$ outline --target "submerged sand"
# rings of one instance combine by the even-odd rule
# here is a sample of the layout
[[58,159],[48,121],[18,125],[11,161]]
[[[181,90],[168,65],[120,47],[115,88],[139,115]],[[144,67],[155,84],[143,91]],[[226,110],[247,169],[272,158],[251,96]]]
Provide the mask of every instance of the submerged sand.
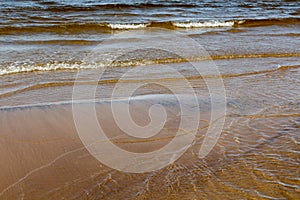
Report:
[[[1,109],[1,138],[0,153],[1,163],[0,182],[1,198],[6,199],[22,198],[27,199],[91,199],[134,198],[140,199],[149,198],[171,199],[216,198],[221,195],[228,195],[233,194],[239,198],[256,198],[258,191],[274,196],[282,196],[296,199],[299,194],[298,184],[299,180],[294,176],[298,171],[298,146],[299,114],[292,113],[239,115],[235,109],[245,107],[242,102],[233,99],[227,102],[230,111],[227,115],[227,120],[222,134],[217,144],[209,155],[203,159],[198,158],[198,152],[209,124],[209,108],[206,100],[199,101],[199,108],[202,108],[202,117],[194,143],[179,160],[164,168],[150,172],[138,174],[121,172],[106,166],[90,154],[83,144],[76,129],[72,112],[72,104],[68,103],[10,107]],[[98,119],[108,138],[115,144],[127,151],[142,153],[149,152],[162,147],[170,142],[176,136],[175,131],[179,125],[179,103],[170,95],[147,95],[130,102],[131,114],[140,125],[149,123],[149,119],[145,113],[153,103],[160,103],[165,106],[168,114],[168,120],[160,134],[147,139],[139,139],[124,134],[114,122],[109,101],[95,103]],[[79,105],[83,110],[91,103],[80,103]],[[121,105],[128,102],[120,100],[116,105]],[[108,141],[99,141],[99,145]],[[129,163],[134,166],[140,163]],[[113,152],[106,152],[112,156]]]

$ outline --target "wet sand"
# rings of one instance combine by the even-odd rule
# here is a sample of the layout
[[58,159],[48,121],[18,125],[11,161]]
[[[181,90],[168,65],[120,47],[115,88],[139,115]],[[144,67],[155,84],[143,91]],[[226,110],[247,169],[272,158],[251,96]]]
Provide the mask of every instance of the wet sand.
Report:
[[[143,190],[147,180],[152,173],[138,174],[128,174],[111,169],[103,165],[90,154],[82,143],[76,129],[72,113],[72,106],[69,102],[68,104],[52,105],[39,105],[1,109],[1,164],[3,162],[1,176],[1,196],[5,199],[25,198],[36,199],[63,198],[69,199],[76,198],[104,198],[120,197],[121,192],[123,197],[127,198],[137,196]],[[178,122],[180,119],[178,113],[179,106],[174,99],[168,95],[164,96],[154,96],[146,97],[132,101],[131,106],[133,119],[137,119],[139,124],[147,124],[149,119],[143,117],[149,108],[154,103],[163,103],[167,106],[168,120],[164,128],[158,135],[144,139],[140,139],[124,134],[114,122],[110,107],[109,101],[96,104],[97,114],[102,127],[110,141],[111,141],[123,149],[132,152],[143,153],[152,151],[162,147],[175,137],[174,132],[178,127]],[[203,120],[199,129],[205,129],[208,124]],[[104,193],[100,194],[92,194],[99,192],[93,190],[102,188]],[[83,103],[79,105],[81,109],[85,110],[87,103]],[[97,145],[101,145],[107,141],[97,141]],[[185,161],[190,160],[191,155],[187,155]],[[38,185],[38,187],[32,187],[31,184]],[[121,101],[116,104],[125,104]],[[131,163],[131,165],[136,165],[139,163]],[[156,180],[157,184],[159,184],[160,180]]]

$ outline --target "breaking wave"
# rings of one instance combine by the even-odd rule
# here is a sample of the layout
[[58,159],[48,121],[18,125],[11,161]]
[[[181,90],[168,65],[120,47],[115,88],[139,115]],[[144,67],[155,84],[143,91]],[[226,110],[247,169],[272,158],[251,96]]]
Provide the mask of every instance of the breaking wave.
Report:
[[216,60],[229,59],[252,58],[278,57],[300,57],[300,53],[281,53],[279,54],[245,54],[223,55],[214,55],[206,57],[205,56],[201,57],[181,58],[180,57],[174,58],[147,59],[143,60],[142,59],[136,60],[122,60],[113,62],[101,63],[87,63],[79,61],[77,62],[51,62],[43,64],[28,64],[12,63],[7,66],[3,66],[3,68],[0,68],[0,76],[13,74],[20,73],[32,72],[41,71],[46,71],[69,70],[93,69],[104,67],[132,67],[140,65],[166,64],[169,63],[179,63],[191,61],[202,61],[211,59]]
[[220,21],[216,20],[204,21],[168,21],[160,22],[152,21],[154,22],[136,23],[74,23],[70,23],[62,24],[64,23],[44,25],[44,24],[37,25],[17,26],[0,26],[0,35],[22,33],[40,33],[44,32],[55,33],[65,33],[92,32],[98,31],[103,32],[107,32],[115,30],[121,30],[142,29],[148,27],[152,27],[174,29],[200,28],[237,27],[246,26],[244,27],[262,26],[279,25],[296,24],[300,24],[300,18],[288,18],[284,19],[259,19],[251,20],[253,19],[238,20]]

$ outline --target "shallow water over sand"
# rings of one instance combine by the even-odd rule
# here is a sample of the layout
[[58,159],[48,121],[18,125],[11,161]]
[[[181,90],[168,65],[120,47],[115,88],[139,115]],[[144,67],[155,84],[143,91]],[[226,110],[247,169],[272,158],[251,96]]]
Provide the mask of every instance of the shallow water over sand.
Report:
[[[158,171],[142,174],[127,174],[106,167],[89,154],[82,144],[74,126],[71,107],[68,102],[71,98],[72,90],[73,72],[52,72],[45,74],[50,82],[59,80],[57,85],[47,84],[4,94],[1,98],[2,105],[15,105],[15,107],[1,107],[1,157],[2,161],[1,184],[2,197],[10,199],[18,198],[39,199],[59,198],[76,199],[146,198],[173,199],[208,199],[221,197],[247,199],[251,198],[290,199],[299,199],[299,128],[300,124],[299,85],[300,69],[298,64],[279,68],[271,65],[272,61],[281,64],[296,62],[297,58],[292,58],[257,58],[233,60],[219,61],[225,68],[220,67],[227,95],[227,109],[225,126],[216,145],[207,157],[200,159],[197,154],[202,143],[209,117],[210,103],[205,85],[200,79],[191,76],[190,83],[199,93],[202,120],[194,145],[175,163]],[[127,138],[111,124],[113,120],[103,111],[104,103],[96,107],[99,112],[100,121],[104,120],[109,132],[115,139],[116,144],[128,150],[140,152],[149,151],[164,145],[173,137],[177,126],[176,117],[167,124],[165,134],[146,140],[134,140]],[[147,102],[161,102],[159,95],[145,96],[144,104],[133,103],[137,117],[142,110],[148,112]],[[154,85],[138,89],[135,95],[156,94],[166,94],[171,92],[160,87]],[[113,81],[98,82],[99,98],[108,98],[114,85]],[[157,78],[157,82],[168,82],[173,85],[181,81],[168,79],[168,73],[155,74],[156,67],[152,67],[152,78]],[[169,102],[166,106],[173,114],[179,111],[178,105]],[[86,71],[87,82],[82,82],[82,87],[89,87],[95,83],[88,82],[89,72]],[[188,74],[189,67],[184,68],[184,63],[177,64],[184,73]],[[31,74],[24,74],[22,81],[27,79],[32,83]],[[45,81],[43,72],[33,75]],[[260,70],[248,69],[247,64],[251,66],[256,64]],[[176,87],[184,94],[185,90],[179,83]],[[62,104],[54,105],[50,102],[66,101]],[[143,123],[147,123],[147,118],[138,117]],[[38,104],[32,106],[18,107],[25,104]],[[69,78],[66,85],[61,77]],[[21,87],[9,83],[7,87]],[[130,78],[135,82],[145,79]],[[114,77],[111,70],[107,78]],[[168,95],[162,98],[173,100]],[[239,63],[245,62],[243,69]],[[37,106],[42,102],[47,105]],[[129,81],[122,84],[133,84]]]
[[[291,102],[287,105],[279,104],[272,107],[262,109],[258,103],[250,102],[234,99],[229,100],[225,126],[220,139],[211,153],[205,159],[199,159],[197,153],[203,141],[203,137],[208,124],[207,100],[203,99],[199,104],[203,111],[199,129],[193,146],[177,161],[173,164],[160,170],[143,174],[128,174],[116,171],[104,166],[88,153],[81,142],[75,128],[70,104],[63,104],[43,106],[31,106],[1,109],[1,158],[6,164],[2,166],[1,183],[2,197],[10,199],[27,196],[31,199],[66,198],[70,199],[75,198],[99,199],[114,198],[147,198],[188,199],[192,198],[203,199],[217,198],[224,195],[230,199],[231,194],[238,198],[289,198],[296,199],[299,194],[299,179],[298,175],[299,151],[299,105]],[[150,104],[166,101],[165,106],[169,111],[169,121],[166,125],[163,132],[153,138],[141,140],[125,136],[114,124],[109,112],[108,101],[96,105],[100,122],[104,122],[104,126],[111,140],[122,148],[135,152],[151,151],[167,144],[173,136],[177,126],[176,113],[178,109],[177,105],[168,95],[164,97],[165,96],[147,96],[131,103],[133,111],[132,115],[141,120],[141,111],[147,111]]]

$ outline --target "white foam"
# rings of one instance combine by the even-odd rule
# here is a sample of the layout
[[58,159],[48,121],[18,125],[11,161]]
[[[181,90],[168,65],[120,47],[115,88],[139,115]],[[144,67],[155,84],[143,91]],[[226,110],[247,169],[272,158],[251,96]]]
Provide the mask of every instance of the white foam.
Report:
[[15,65],[13,64],[5,68],[1,69],[0,70],[0,76],[5,75],[17,73],[29,72],[38,71],[51,71],[67,69],[71,70],[82,69],[90,69],[98,67],[100,67],[92,64],[91,64],[67,63],[48,63],[45,65]]
[[108,24],[108,28],[109,27],[113,29],[136,29],[143,28],[147,27],[148,24]]
[[106,67],[122,67],[139,65],[152,64],[152,62],[150,61],[137,61],[123,62],[125,63],[119,62],[113,63],[109,61],[105,62],[91,63],[68,63],[64,62],[58,63],[48,63],[44,65],[30,64],[23,64],[13,63],[9,66],[3,68],[1,69],[0,67],[0,76],[18,73],[22,73],[38,71],[46,71],[67,70],[71,70],[90,69],[94,69]]
[[223,22],[215,21],[210,21],[208,22],[173,22],[173,25],[180,28],[193,28],[210,27],[230,27],[234,25],[234,21]]

